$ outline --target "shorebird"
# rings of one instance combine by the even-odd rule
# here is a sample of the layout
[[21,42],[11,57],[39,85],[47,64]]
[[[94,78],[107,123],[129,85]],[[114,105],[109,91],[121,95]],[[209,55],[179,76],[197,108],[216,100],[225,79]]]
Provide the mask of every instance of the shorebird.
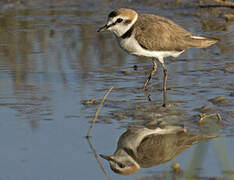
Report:
[[110,167],[114,172],[122,175],[126,175],[135,174],[141,168],[148,168],[168,161],[174,158],[187,149],[193,145],[203,140],[217,137],[218,136],[199,135],[195,135],[189,134],[187,129],[183,127],[179,126],[167,126],[161,127],[156,125],[153,129],[152,127],[133,128],[129,129],[121,135],[119,139],[117,148],[114,154],[110,156],[100,154],[101,157],[108,161],[109,161]]
[[163,69],[164,74],[163,83],[163,106],[166,106],[167,102],[166,93],[166,88],[167,78],[168,74],[166,66],[164,64],[164,58],[171,56],[173,57],[177,57],[186,50],[190,48],[202,48],[207,47],[217,42],[217,40],[196,35],[192,34],[183,28],[166,18],[158,16],[151,14],[139,14],[135,11],[131,9],[122,8],[112,11],[108,16],[107,24],[99,29],[98,28],[98,32],[106,31],[107,30],[113,32],[117,38],[120,47],[130,54],[140,56],[152,57],[153,68],[146,81],[143,88],[145,91],[150,81],[150,80],[157,70],[157,66],[156,59],[159,61]]

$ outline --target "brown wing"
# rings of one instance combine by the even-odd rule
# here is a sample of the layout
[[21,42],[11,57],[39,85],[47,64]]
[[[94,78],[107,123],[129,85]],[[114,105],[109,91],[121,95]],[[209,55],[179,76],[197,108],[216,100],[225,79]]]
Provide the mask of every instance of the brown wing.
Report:
[[137,149],[137,154],[136,158],[141,167],[145,168],[160,164],[171,159],[171,153],[167,153],[168,149],[171,149],[171,147],[169,148],[166,146],[171,146],[171,143],[173,143],[175,147],[175,145],[173,141],[170,141],[170,144],[166,143],[168,138],[170,139],[173,136],[169,135],[151,135],[144,138],[144,139],[141,143]]
[[137,154],[136,159],[140,165],[141,167],[145,168],[160,164],[168,161],[174,158],[188,148],[197,143],[203,140],[216,137],[216,136],[193,135],[192,135],[185,132],[179,132],[175,134],[152,135],[145,137],[137,149]]
[[168,19],[159,16],[148,14],[140,14],[137,21],[136,20],[135,29],[135,37],[141,46],[145,48],[146,49],[153,51],[180,51],[184,50],[188,48],[188,42],[192,34]]

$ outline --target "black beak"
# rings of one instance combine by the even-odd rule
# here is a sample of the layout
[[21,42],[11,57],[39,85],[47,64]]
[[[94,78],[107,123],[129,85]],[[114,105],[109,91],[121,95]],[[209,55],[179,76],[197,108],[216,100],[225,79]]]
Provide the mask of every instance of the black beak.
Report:
[[100,153],[100,157],[101,157],[106,160],[109,161],[111,161],[117,163],[119,166],[124,168],[125,166],[125,165],[119,162],[118,162],[110,156],[105,155],[101,154]]
[[106,25],[102,27],[97,30],[97,32],[101,32],[106,31],[109,27],[110,26]]
[[113,160],[111,157],[106,155],[100,154],[100,158],[101,157],[106,160],[109,161]]

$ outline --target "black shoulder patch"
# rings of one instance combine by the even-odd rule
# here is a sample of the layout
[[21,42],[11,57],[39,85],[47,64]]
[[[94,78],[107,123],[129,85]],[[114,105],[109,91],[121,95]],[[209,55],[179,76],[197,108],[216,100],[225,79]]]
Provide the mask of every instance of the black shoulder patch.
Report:
[[133,25],[130,29],[121,36],[122,39],[129,38],[132,34],[134,27],[133,29]]
[[115,11],[113,11],[107,16],[110,18],[112,18],[118,15],[119,14]]
[[137,158],[133,150],[129,148],[123,148],[127,154],[131,157],[137,162],[138,162]]

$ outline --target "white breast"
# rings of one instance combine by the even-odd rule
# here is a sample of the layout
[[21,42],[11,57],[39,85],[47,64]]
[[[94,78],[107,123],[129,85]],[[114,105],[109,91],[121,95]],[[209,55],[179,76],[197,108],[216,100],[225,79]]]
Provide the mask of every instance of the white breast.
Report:
[[179,56],[180,54],[184,52],[185,51],[179,51],[181,52],[175,51],[150,51],[143,48],[142,48],[134,37],[133,34],[131,37],[123,39],[121,38],[117,38],[119,43],[122,48],[130,54],[136,55],[138,56],[155,57],[162,63],[164,63],[163,58],[168,57],[170,56],[175,57]]

